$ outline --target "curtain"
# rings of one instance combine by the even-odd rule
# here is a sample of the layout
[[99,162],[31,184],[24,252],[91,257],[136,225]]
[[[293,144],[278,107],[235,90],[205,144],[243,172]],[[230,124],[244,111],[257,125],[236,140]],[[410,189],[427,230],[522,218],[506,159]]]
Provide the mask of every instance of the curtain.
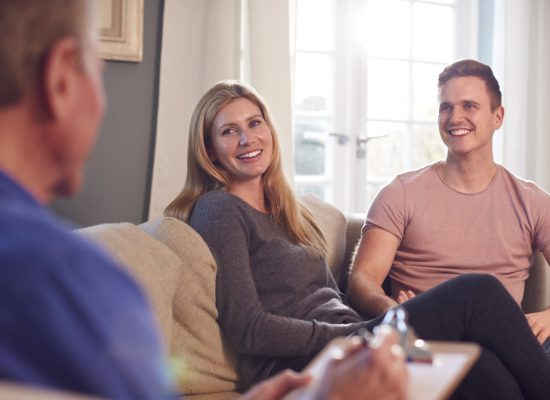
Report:
[[494,63],[496,72],[500,80],[505,110],[504,126],[498,134],[502,145],[497,147],[497,156],[501,157],[503,165],[519,176],[533,180],[546,190],[550,192],[550,133],[544,117],[550,113],[550,41],[550,26],[547,22],[550,17],[550,2],[543,0],[506,0],[495,2]]
[[292,101],[291,80],[291,39],[292,25],[290,16],[293,8],[291,0],[165,0],[160,73],[158,110],[149,217],[154,218],[160,216],[166,206],[182,189],[186,176],[188,128],[193,109],[204,92],[216,82],[223,79],[237,79],[247,82],[256,88],[268,104],[278,129],[282,149],[284,170],[289,177],[293,176]]

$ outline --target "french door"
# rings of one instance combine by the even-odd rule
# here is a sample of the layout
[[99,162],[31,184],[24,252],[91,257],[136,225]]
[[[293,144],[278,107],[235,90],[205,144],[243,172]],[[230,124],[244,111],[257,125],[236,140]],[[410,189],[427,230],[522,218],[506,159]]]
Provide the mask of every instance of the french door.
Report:
[[447,0],[431,1],[409,0],[297,0],[294,108],[295,130],[295,186],[298,193],[313,192],[345,212],[365,212],[379,189],[397,174],[443,158],[445,153],[437,128],[437,78],[444,66],[457,59],[477,55],[477,0]]

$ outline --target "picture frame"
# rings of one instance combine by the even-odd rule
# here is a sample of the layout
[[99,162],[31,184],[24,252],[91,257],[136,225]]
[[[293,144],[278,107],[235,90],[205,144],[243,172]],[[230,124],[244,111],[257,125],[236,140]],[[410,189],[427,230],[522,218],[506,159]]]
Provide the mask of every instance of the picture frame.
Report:
[[143,14],[144,0],[95,0],[98,15],[100,54],[103,59],[110,60],[137,62],[141,62],[143,58]]

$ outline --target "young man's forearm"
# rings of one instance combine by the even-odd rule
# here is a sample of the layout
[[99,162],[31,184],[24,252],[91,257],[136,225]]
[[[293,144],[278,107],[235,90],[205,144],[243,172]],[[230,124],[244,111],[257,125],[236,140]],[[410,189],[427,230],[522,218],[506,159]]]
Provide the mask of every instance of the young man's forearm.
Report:
[[352,306],[361,313],[371,318],[375,317],[385,312],[389,309],[398,305],[398,303],[385,294],[380,284],[367,274],[352,271],[349,281],[348,292],[348,296]]

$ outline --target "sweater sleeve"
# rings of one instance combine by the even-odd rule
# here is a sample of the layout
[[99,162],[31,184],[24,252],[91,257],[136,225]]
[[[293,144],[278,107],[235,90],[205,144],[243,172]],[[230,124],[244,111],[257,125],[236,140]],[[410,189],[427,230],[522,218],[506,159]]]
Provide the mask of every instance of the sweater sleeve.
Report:
[[358,329],[362,324],[332,324],[313,320],[309,321],[281,316],[265,311],[259,298],[251,268],[249,257],[250,247],[250,221],[229,195],[204,197],[196,204],[189,224],[201,235],[209,247],[217,263],[218,269],[216,281],[216,302],[219,313],[219,322],[225,335],[239,353],[249,355],[258,355],[272,357],[288,357],[312,355],[320,351],[327,342],[334,337],[347,335]]

